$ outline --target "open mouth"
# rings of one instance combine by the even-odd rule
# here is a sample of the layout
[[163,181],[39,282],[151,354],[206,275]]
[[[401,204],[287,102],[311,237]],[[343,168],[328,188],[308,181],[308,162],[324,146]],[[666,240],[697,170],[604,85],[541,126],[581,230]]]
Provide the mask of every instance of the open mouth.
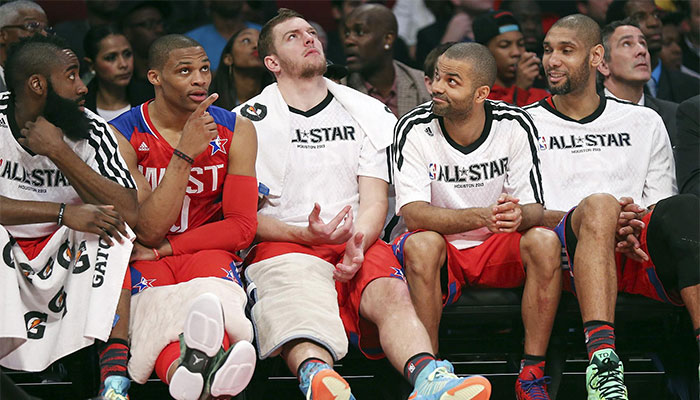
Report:
[[188,95],[189,98],[198,103],[204,101],[207,97],[207,92],[193,92]]

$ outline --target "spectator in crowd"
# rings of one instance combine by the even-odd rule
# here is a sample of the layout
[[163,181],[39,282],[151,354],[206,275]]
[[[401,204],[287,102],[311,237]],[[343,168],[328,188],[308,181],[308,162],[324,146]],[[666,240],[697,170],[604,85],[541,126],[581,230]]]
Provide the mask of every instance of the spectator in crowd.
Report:
[[88,91],[85,106],[108,121],[127,111],[133,106],[138,104],[132,94],[133,88],[132,80],[133,72],[133,52],[130,44],[124,35],[112,25],[100,25],[90,29],[84,38],[84,46],[87,64],[94,73],[94,77],[87,87]]
[[154,370],[161,380],[169,385],[169,392],[176,400],[191,400],[237,394],[244,389],[252,376],[255,363],[252,326],[244,314],[246,296],[236,269],[239,262],[235,252],[250,245],[254,237],[256,224],[257,184],[255,176],[256,134],[251,122],[228,111],[211,105],[216,99],[216,93],[207,97],[211,76],[207,54],[196,41],[183,35],[168,35],[155,40],[149,52],[149,78],[155,87],[156,98],[132,109],[111,121],[121,151],[139,190],[139,222],[134,228],[137,238],[132,257],[133,328],[131,334],[132,355],[129,367],[131,378],[144,384]]
[[683,53],[683,65],[688,69],[694,72],[697,77],[700,73],[700,4],[696,1],[689,1],[680,3],[685,6],[684,9],[688,18],[689,30],[683,35],[683,39],[681,42],[681,46]]
[[[394,241],[394,253],[404,266],[415,310],[431,336],[433,351],[437,351],[439,325],[443,307],[456,301],[463,290],[473,287],[513,288],[525,285],[522,301],[522,316],[525,328],[525,351],[516,385],[517,400],[548,399],[544,373],[546,351],[561,292],[561,247],[555,233],[547,229],[534,227],[542,224],[543,198],[535,143],[537,130],[524,110],[486,99],[497,75],[497,63],[485,46],[474,43],[459,43],[450,47],[438,59],[432,88],[433,102],[416,108],[400,119],[395,130],[393,158],[397,213],[403,216],[409,231]],[[447,275],[447,281],[441,284],[441,276]]]
[[467,41],[473,41],[472,22],[475,17],[480,14],[489,11],[493,6],[494,0],[440,0],[436,1],[427,2],[426,5],[435,15],[436,21],[432,24],[422,29],[418,32],[416,49],[416,61],[418,65],[422,65],[428,53],[440,43]]
[[21,39],[38,33],[46,36],[51,29],[48,25],[48,21],[43,9],[37,4],[32,1],[22,0],[17,0],[12,2],[6,3],[0,6],[0,92],[6,91],[7,87],[5,83],[4,68],[8,50],[11,45]]
[[121,29],[131,45],[133,50],[134,72],[132,77],[133,85],[132,95],[138,104],[154,98],[154,90],[147,76],[149,71],[148,58],[149,48],[154,41],[165,34],[164,19],[170,11],[170,7],[167,2],[150,0],[151,1],[128,1],[122,11],[120,22]]
[[425,6],[425,1],[405,0],[397,0],[392,9],[397,20],[398,30],[398,35],[405,43],[408,48],[410,57],[415,60],[416,52],[417,37],[418,31],[426,27],[435,22],[435,18],[431,11]]
[[675,144],[676,130],[676,116],[677,104],[644,94],[644,85],[650,78],[651,72],[649,55],[645,38],[640,29],[638,24],[629,18],[620,21],[615,21],[602,28],[601,39],[605,51],[603,61],[597,68],[603,78],[604,91],[605,95],[651,108],[661,116],[669,136],[672,145]]
[[[130,383],[126,373],[130,300],[128,276],[124,279],[131,246],[127,224],[135,227],[137,219],[136,186],[118,150],[115,137],[102,118],[84,108],[82,99],[88,91],[79,78],[79,60],[62,40],[55,36],[34,35],[21,41],[11,48],[6,60],[6,79],[11,95],[2,94],[2,117],[0,154],[5,170],[0,185],[0,219],[3,247],[12,240],[12,258],[18,265],[2,275],[2,330],[17,339],[17,331],[29,339],[20,345],[15,341],[2,340],[2,366],[20,370],[41,371],[57,359],[92,344],[96,338],[107,341],[98,346],[101,383],[100,394],[111,400],[124,400]],[[7,313],[7,305],[13,305],[19,314]],[[27,323],[31,318],[33,322],[29,331]]]
[[396,20],[391,10],[382,5],[376,4],[367,4],[356,8],[345,19],[344,45],[347,66],[350,73],[347,80],[347,85],[361,92],[369,95],[381,101],[398,117],[407,112],[417,105],[428,101],[430,97],[423,84],[423,75],[420,71],[409,67],[393,58],[393,47],[396,37],[397,27]]
[[443,54],[446,50],[454,44],[454,42],[447,42],[449,43],[440,44],[429,53],[425,59],[423,73],[424,71],[424,82],[426,86],[428,92],[432,97],[432,84],[435,74],[435,68],[438,57]]
[[526,52],[524,44],[524,39],[517,21],[509,11],[493,11],[479,16],[474,20],[473,29],[476,42],[485,45],[496,59],[497,73],[496,79],[487,98],[494,100],[501,100],[513,105],[522,106],[535,102],[549,95],[547,91],[532,86],[540,74],[541,59],[534,53]]
[[212,23],[199,27],[188,32],[184,35],[191,37],[202,45],[209,56],[214,73],[220,64],[220,57],[224,48],[229,40],[235,33],[240,31],[245,28],[252,28],[259,31],[262,27],[257,24],[249,22],[245,20],[245,10],[248,6],[246,0],[212,0],[208,3],[211,14]]
[[357,7],[364,4],[373,2],[370,0],[331,0],[331,8],[332,14],[337,26],[337,30],[327,32],[327,36],[328,40],[326,56],[333,64],[345,65],[344,43],[343,33],[345,28],[344,23],[346,17]]
[[[510,11],[519,23],[520,29],[523,37],[525,48],[528,52],[536,53],[541,59],[542,51],[542,42],[544,35],[542,25],[542,15],[539,3],[535,0],[504,0],[500,6],[500,10]],[[546,86],[546,81],[542,83]]]
[[667,13],[662,18],[663,27],[662,28],[662,38],[663,42],[661,51],[659,57],[663,65],[669,69],[678,70],[688,73],[689,70],[683,66],[683,54],[680,43],[681,39],[680,18],[682,18],[681,14]]
[[695,96],[683,102],[678,106],[677,117],[677,144],[674,150],[675,154],[676,172],[678,188],[680,193],[690,193],[700,197],[700,157],[697,156],[700,152],[700,96]]
[[400,266],[386,243],[378,239],[386,216],[388,175],[386,154],[396,118],[377,100],[323,78],[326,61],[313,29],[298,13],[282,8],[261,30],[259,50],[267,68],[275,74],[277,84],[268,86],[261,94],[235,110],[250,117],[259,135],[260,145],[256,167],[260,181],[266,186],[258,217],[257,243],[246,260],[245,273],[250,285],[255,285],[255,303],[251,311],[256,328],[259,353],[262,358],[281,354],[291,371],[297,375],[302,393],[309,399],[354,399],[348,384],[331,366],[347,353],[348,337],[370,359],[388,357],[393,367],[402,372],[415,389],[410,398],[422,399],[455,398],[489,399],[490,384],[484,377],[457,378],[449,362],[435,360],[427,333],[415,313]]
[[598,95],[596,88],[596,70],[605,57],[598,24],[588,17],[578,14],[562,18],[554,24],[545,37],[543,62],[553,96],[526,108],[537,126],[543,187],[547,209],[544,213],[544,225],[554,228],[567,252],[572,286],[580,306],[589,364],[585,373],[588,399],[627,399],[622,363],[615,350],[615,305],[618,292],[637,294],[676,305],[686,304],[696,336],[700,336],[700,253],[699,242],[700,204],[694,195],[673,196],[676,192],[673,156],[667,133],[660,116],[650,109]]
[[606,18],[607,23],[630,17],[638,23],[646,39],[648,50],[650,54],[652,74],[646,85],[646,90],[651,96],[665,100],[678,103],[700,92],[700,80],[686,74],[670,69],[662,64],[659,57],[663,46],[662,33],[662,26],[660,18],[660,12],[652,0],[615,0],[610,4]]
[[212,80],[210,88],[210,93],[217,93],[219,97],[214,104],[224,109],[230,110],[238,105],[259,94],[266,85],[272,82],[272,78],[267,71],[258,55],[258,44],[259,30],[252,28],[244,28],[231,37],[222,51],[220,59],[221,63],[217,73]]
[[[82,19],[77,19],[63,22],[56,24],[55,29],[56,34],[64,38],[75,52],[81,63],[81,77],[84,77],[88,70],[88,66],[85,61],[85,54],[83,46],[85,36],[90,29],[98,26],[118,23],[117,19],[119,8],[121,4],[121,0],[86,0],[85,3],[87,10],[87,17]],[[89,80],[84,79],[85,83]]]
[[606,14],[609,6],[612,0],[577,0],[576,5],[578,12],[591,18],[602,27],[606,22]]

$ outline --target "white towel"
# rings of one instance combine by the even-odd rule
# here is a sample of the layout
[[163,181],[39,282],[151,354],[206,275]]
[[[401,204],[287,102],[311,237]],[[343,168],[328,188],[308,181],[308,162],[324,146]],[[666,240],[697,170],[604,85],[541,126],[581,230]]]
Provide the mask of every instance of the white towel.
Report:
[[74,231],[64,226],[54,233],[38,256],[30,261],[20,247],[4,228],[0,225],[0,247],[2,254],[0,265],[0,365],[13,369],[29,371],[42,371],[56,360],[93,343],[95,339],[107,340],[114,322],[116,308],[132,247],[130,239],[109,248],[97,235]]
[[[287,164],[288,155],[291,150],[291,140],[286,140],[290,132],[290,111],[279,90],[278,85],[274,83],[266,87],[259,95],[236,107],[233,111],[251,120],[255,126],[258,138],[258,149],[256,167],[257,179],[269,189],[269,194],[275,196],[281,195]],[[393,131],[396,119],[391,110],[378,100],[357,91],[324,78],[328,88],[331,93],[361,127],[375,148],[380,149],[388,147],[393,142]],[[278,168],[281,163],[285,168]]]

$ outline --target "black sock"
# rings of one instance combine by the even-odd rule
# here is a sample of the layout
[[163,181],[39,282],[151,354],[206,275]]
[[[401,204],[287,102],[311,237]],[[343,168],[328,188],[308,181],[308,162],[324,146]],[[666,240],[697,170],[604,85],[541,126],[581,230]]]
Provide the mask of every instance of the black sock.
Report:
[[407,360],[407,361],[404,367],[404,375],[411,384],[413,386],[415,386],[415,382],[420,372],[432,361],[436,360],[432,354],[428,353],[418,353]]
[[615,340],[614,325],[610,322],[594,320],[584,323],[584,332],[589,360],[592,358],[593,353],[599,350],[609,348],[615,350]]
[[113,375],[127,376],[128,345],[126,341],[122,339],[110,339],[105,343],[103,345],[99,352],[99,360],[101,385],[103,385],[106,378]]

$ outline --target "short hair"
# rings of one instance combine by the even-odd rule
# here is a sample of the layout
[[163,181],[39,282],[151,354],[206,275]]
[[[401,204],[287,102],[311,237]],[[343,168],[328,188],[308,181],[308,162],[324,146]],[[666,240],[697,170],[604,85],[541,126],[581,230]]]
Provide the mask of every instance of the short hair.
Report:
[[398,31],[398,22],[393,12],[383,4],[367,3],[354,8],[352,12],[345,18],[349,19],[352,16],[362,13],[368,13],[368,22],[374,27],[381,29],[385,33],[394,33],[395,36]]
[[176,49],[196,47],[202,47],[200,43],[193,39],[181,34],[170,34],[160,37],[154,41],[149,49],[148,58],[148,63],[149,69],[162,69],[168,59],[171,52]]
[[486,46],[473,42],[469,43],[458,43],[451,46],[443,53],[443,56],[450,59],[467,62],[470,66],[471,77],[474,83],[474,88],[481,86],[487,86],[492,87],[496,80],[497,74],[497,69],[496,62],[493,56]]
[[604,26],[601,30],[601,41],[604,48],[604,60],[608,63],[610,60],[610,39],[613,34],[617,28],[624,26],[632,26],[637,28],[641,30],[639,24],[631,18],[627,18],[618,21],[614,21]]
[[569,29],[574,31],[577,33],[577,37],[587,44],[589,49],[601,43],[601,39],[600,26],[591,18],[582,14],[573,14],[562,18],[555,22],[550,29],[559,28]]
[[36,3],[32,1],[24,0],[18,0],[3,4],[0,7],[0,29],[8,25],[12,25],[15,20],[19,15],[22,10],[28,9],[32,9],[40,12],[45,14],[45,12],[41,6]]
[[10,46],[5,65],[5,69],[6,83],[8,90],[14,93],[29,77],[35,74],[43,75],[48,80],[51,74],[52,70],[58,63],[60,59],[57,55],[62,51],[68,49],[72,51],[66,42],[60,37],[51,35],[47,37],[40,35],[32,35],[34,36],[24,38]]
[[258,49],[259,57],[262,59],[275,52],[275,47],[273,33],[274,28],[278,25],[290,19],[297,18],[305,19],[299,12],[285,8],[280,8],[276,16],[270,19],[261,29],[258,41]]
[[96,57],[100,50],[99,43],[108,36],[113,35],[123,35],[122,31],[114,25],[108,24],[110,25],[98,25],[91,28],[86,34],[83,41],[83,46],[86,56],[90,58],[94,62]]
[[435,73],[435,68],[438,57],[443,54],[446,50],[457,42],[448,42],[446,43],[440,44],[431,50],[426,57],[423,65],[423,69],[424,75],[430,77],[431,81]]

